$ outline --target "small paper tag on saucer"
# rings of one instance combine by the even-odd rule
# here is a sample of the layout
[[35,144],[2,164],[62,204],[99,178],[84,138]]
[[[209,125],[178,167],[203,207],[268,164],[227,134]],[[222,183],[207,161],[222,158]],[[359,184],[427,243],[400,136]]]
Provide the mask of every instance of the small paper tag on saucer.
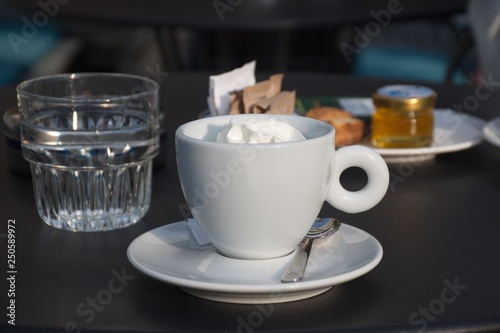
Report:
[[203,231],[199,226],[195,219],[191,218],[187,218],[187,224],[191,231],[195,239],[200,246],[210,244],[210,240],[207,237]]
[[371,98],[340,98],[339,101],[340,106],[345,110],[351,112],[353,116],[360,117],[368,117],[372,115],[374,111],[373,103]]

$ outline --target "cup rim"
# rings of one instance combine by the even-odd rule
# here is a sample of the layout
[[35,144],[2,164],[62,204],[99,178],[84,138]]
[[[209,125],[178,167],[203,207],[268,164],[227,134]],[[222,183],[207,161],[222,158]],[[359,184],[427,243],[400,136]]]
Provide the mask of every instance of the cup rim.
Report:
[[[140,98],[142,96],[156,93],[159,89],[159,85],[156,81],[144,76],[122,73],[100,72],[84,72],[80,73],[66,73],[45,75],[28,79],[18,84],[16,88],[17,95],[32,99],[41,99],[52,102],[76,102],[84,100],[87,103],[109,103],[122,101],[128,99]],[[137,85],[137,87],[141,87],[145,90],[138,92],[134,92],[117,96],[97,97],[90,98],[86,96],[58,97],[39,94],[28,92],[25,89],[34,83],[51,79],[68,80],[68,81],[87,77],[120,78],[134,79],[140,82],[147,82],[148,87],[144,85]]]
[[[335,131],[334,127],[327,123],[316,119],[295,115],[273,114],[239,114],[235,115],[225,115],[203,118],[190,121],[179,126],[176,131],[175,134],[176,139],[198,144],[212,146],[212,145],[219,146],[238,146],[245,145],[261,147],[278,147],[292,145],[299,145],[308,144],[332,136],[332,145],[333,143],[333,138],[335,135]],[[269,119],[274,118],[279,121],[289,119],[301,119],[298,121],[311,122],[328,130],[322,135],[310,138],[306,138],[306,140],[272,143],[229,143],[204,140],[187,135],[184,131],[187,127],[195,123],[204,122],[209,122],[216,119],[221,120],[233,118],[258,118]]]

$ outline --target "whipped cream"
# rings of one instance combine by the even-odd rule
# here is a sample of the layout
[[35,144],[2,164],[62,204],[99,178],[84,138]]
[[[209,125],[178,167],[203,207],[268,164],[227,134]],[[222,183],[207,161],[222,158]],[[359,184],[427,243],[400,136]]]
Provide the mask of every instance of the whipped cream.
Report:
[[272,119],[266,120],[261,120],[253,118],[248,119],[232,119],[226,128],[217,134],[216,142],[233,143],[278,143],[305,140],[304,136],[296,129],[287,123]]

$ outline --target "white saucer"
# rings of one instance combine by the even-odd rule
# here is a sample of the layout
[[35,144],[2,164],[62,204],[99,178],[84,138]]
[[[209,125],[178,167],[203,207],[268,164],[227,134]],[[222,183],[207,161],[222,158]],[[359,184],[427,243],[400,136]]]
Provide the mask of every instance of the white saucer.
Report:
[[485,140],[494,145],[500,147],[500,117],[494,119],[487,123],[483,130],[483,133]]
[[321,294],[335,285],[349,281],[365,274],[377,266],[382,257],[383,251],[379,242],[366,232],[351,226],[343,224],[337,233],[330,238],[315,241],[304,278],[300,283],[280,283],[280,277],[295,253],[277,259],[261,260],[246,260],[232,259],[218,254],[211,245],[199,246],[185,222],[177,222],[150,231],[136,238],[130,245],[127,252],[129,260],[137,269],[154,278],[172,284],[193,295],[203,298],[222,302],[256,304],[261,303],[276,303],[300,300]]
[[429,147],[421,148],[403,148],[399,149],[381,148],[376,148],[367,144],[378,153],[388,162],[410,162],[427,160],[433,158],[438,154],[454,152],[464,150],[472,147],[480,143],[483,138],[483,128],[486,123],[484,120],[465,114],[457,113],[450,109],[436,109],[434,112],[435,123],[433,144]]

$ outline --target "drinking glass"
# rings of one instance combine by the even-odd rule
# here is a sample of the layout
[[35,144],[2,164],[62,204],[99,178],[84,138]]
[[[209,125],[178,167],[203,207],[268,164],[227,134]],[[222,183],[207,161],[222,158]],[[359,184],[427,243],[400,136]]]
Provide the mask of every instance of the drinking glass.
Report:
[[21,141],[23,157],[30,162],[36,206],[41,219],[50,226],[71,231],[102,231],[126,227],[139,221],[149,209],[151,197],[152,161],[159,149],[159,120],[158,95],[159,85],[154,81],[143,77],[123,74],[101,73],[79,73],[46,76],[25,81],[17,86],[18,102],[21,120]]

